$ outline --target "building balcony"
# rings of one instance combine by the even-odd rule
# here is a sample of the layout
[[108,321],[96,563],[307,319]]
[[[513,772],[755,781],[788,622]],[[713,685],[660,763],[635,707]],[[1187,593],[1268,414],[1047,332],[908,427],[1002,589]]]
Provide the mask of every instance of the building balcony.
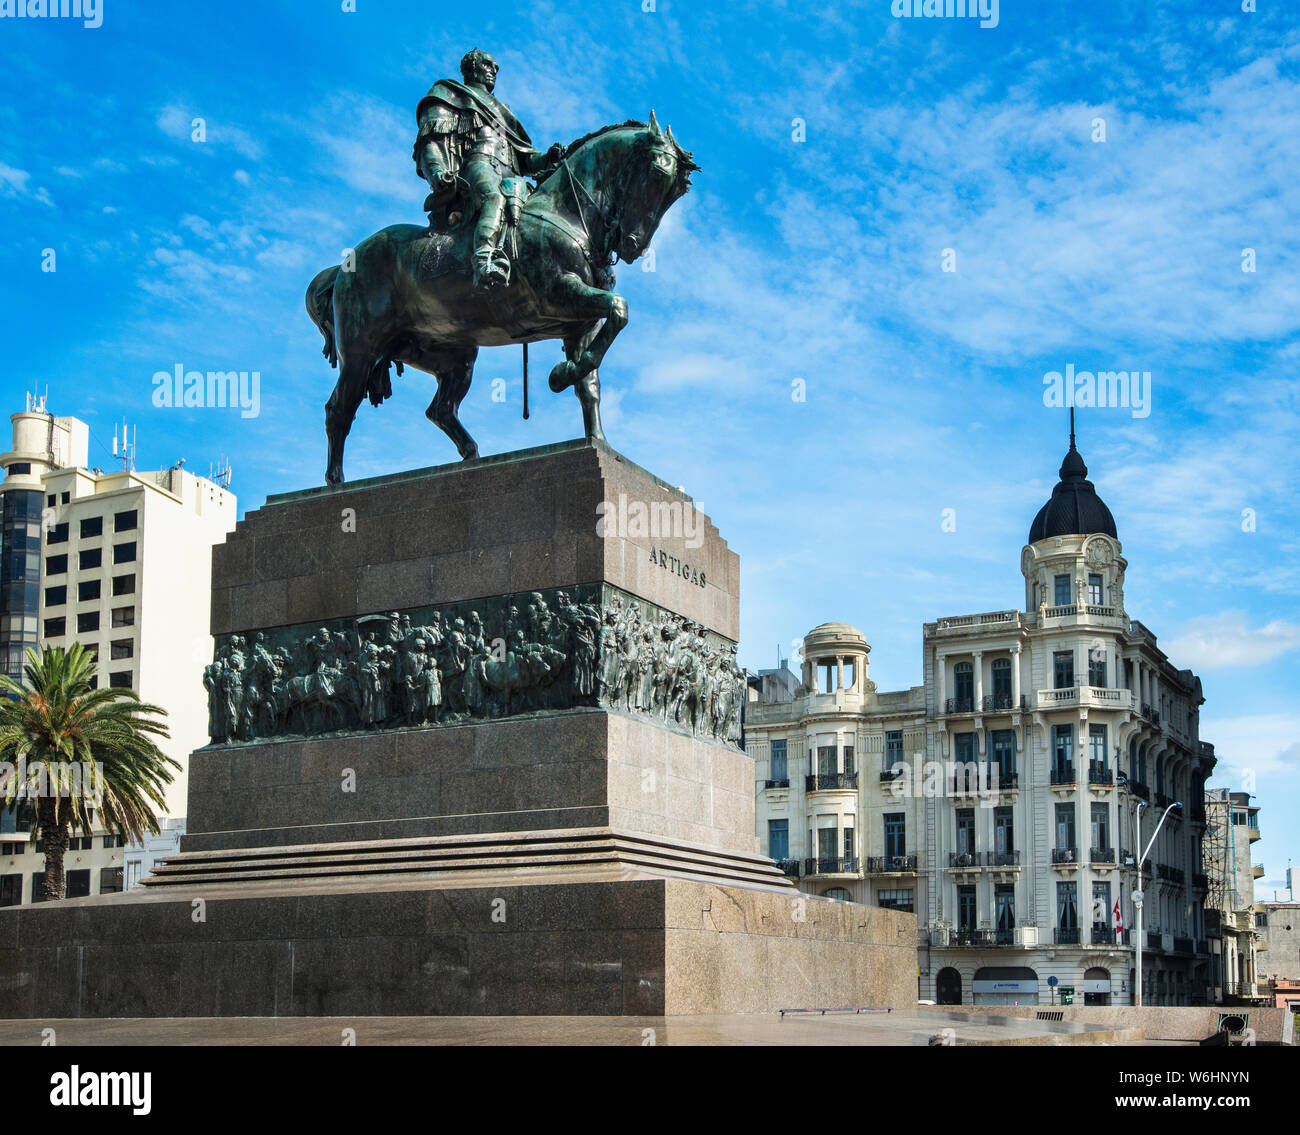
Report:
[[982,711],[986,713],[1007,712],[1016,712],[1026,710],[1028,706],[1028,699],[1023,695],[1018,699],[1014,698],[1011,694],[995,693],[982,695],[981,704]]
[[778,869],[786,876],[797,878],[800,874],[800,864],[798,860],[794,859],[782,859],[774,861]]
[[1095,946],[1128,946],[1128,929],[1118,931],[1112,926],[1094,925],[1090,933],[1090,943]]
[[1077,784],[1077,777],[1073,765],[1053,766],[1050,772],[1050,783],[1052,787],[1072,787]]
[[986,853],[988,866],[994,868],[1017,868],[1021,865],[1020,852],[1016,850],[996,852],[996,851]]
[[1157,728],[1160,726],[1160,715],[1159,710],[1147,703],[1140,703],[1140,715]]
[[868,874],[915,874],[918,869],[918,854],[905,854],[890,856],[868,857],[866,861],[866,870]]
[[806,776],[805,785],[805,792],[857,790],[858,786],[858,772],[853,772],[828,774],[810,774]]
[[926,637],[949,637],[982,632],[994,627],[999,631],[1014,629],[1020,625],[1023,617],[1019,610],[1003,610],[973,615],[942,618],[931,624],[925,624],[924,631]]
[[1196,948],[1195,952],[1199,955],[1209,955],[1209,945],[1208,940],[1204,939],[1196,941]]
[[1265,867],[1259,863],[1252,866],[1252,874],[1253,878],[1262,878],[1266,873]]
[[981,867],[983,856],[978,852],[949,852],[949,868],[956,870],[977,870]]
[[1172,942],[1173,952],[1178,953],[1192,954],[1194,951],[1194,944],[1192,939],[1184,937],[1174,936]]
[[958,697],[946,699],[944,711],[945,715],[968,714],[975,711],[974,697]]
[[1081,945],[1081,930],[1077,927],[1073,928],[1056,928],[1054,932],[1054,941],[1056,945]]
[[899,762],[897,767],[889,767],[880,772],[880,783],[891,783],[902,778],[906,772],[906,768]]
[[1013,947],[1017,944],[1015,929],[1000,929],[960,927],[949,932],[947,946],[955,948],[986,948]]
[[1262,838],[1258,824],[1252,823],[1248,829],[1248,840],[1252,843],[1257,841]]
[[786,789],[790,788],[790,782],[788,778],[782,779],[771,779],[765,781],[765,790]]
[[1036,707],[1040,710],[1047,710],[1074,707],[1094,707],[1103,709],[1132,710],[1132,694],[1128,689],[1083,685],[1076,685],[1062,688],[1041,689],[1036,692]]
[[858,875],[858,861],[854,858],[833,858],[829,859],[815,858],[809,858],[804,860],[804,873],[805,877],[835,875]]
[[1158,931],[1148,931],[1146,947],[1149,950],[1163,950],[1163,934]]
[[1115,848],[1102,848],[1094,847],[1090,849],[1090,863],[1097,865],[1112,866],[1115,862]]
[[1100,789],[1114,787],[1114,772],[1110,769],[1090,765],[1088,771],[1088,782],[1090,787]]
[[1183,869],[1173,867],[1166,864],[1157,864],[1156,875],[1158,880],[1169,882],[1180,886],[1185,884],[1186,875]]
[[1067,868],[1074,868],[1079,865],[1078,852],[1076,848],[1071,847],[1067,848],[1053,848],[1051,854],[1051,862],[1054,867]]
[[1136,858],[1132,852],[1122,848],[1119,853],[1119,864],[1126,868],[1134,868],[1136,865]]

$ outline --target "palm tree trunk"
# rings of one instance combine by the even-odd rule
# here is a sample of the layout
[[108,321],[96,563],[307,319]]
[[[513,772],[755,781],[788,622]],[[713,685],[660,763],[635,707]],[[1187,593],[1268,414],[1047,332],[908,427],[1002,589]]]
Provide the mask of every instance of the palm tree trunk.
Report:
[[45,867],[43,884],[44,900],[49,901],[64,898],[66,885],[64,862],[69,840],[69,831],[65,820],[57,815],[56,798],[48,795],[41,798],[38,803],[39,826],[45,854]]

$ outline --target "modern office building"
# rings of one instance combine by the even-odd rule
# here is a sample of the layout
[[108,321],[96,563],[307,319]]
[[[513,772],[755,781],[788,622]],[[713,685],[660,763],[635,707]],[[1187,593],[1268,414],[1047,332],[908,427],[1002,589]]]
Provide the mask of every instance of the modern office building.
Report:
[[[3,469],[5,587],[0,592],[0,637],[6,667],[20,678],[25,650],[34,645],[67,647],[78,641],[98,658],[98,681],[136,690],[143,700],[166,708],[170,738],[159,746],[183,767],[166,793],[166,816],[184,818],[189,753],[207,742],[207,698],[202,683],[202,667],[211,658],[210,613],[211,548],[236,526],[236,499],[226,488],[177,466],[149,472],[87,468],[87,425],[73,418],[55,418],[30,399],[27,411],[13,415],[14,447],[0,458]],[[21,808],[0,814],[0,905],[32,901],[44,871],[38,843],[30,841]],[[68,856],[68,896],[123,889],[123,850],[113,836],[100,831],[74,840]]]
[[[1126,612],[1123,590],[1127,565],[1112,517],[1090,482],[1072,436],[1055,491],[1034,520],[1020,559],[1025,607],[941,618],[923,627],[923,685],[884,693],[868,677],[869,646],[862,632],[841,623],[825,623],[806,634],[798,682],[754,681],[746,711],[746,746],[755,761],[761,846],[809,893],[913,911],[919,919],[920,997],[944,1003],[1132,1003],[1138,946],[1143,949],[1144,1002],[1189,1005],[1207,999],[1207,953],[1201,851],[1203,785],[1214,765],[1213,748],[1199,741],[1200,680],[1161,652],[1154,634]],[[1136,942],[1132,893],[1143,881],[1144,941]],[[1138,861],[1159,824],[1159,832],[1139,874]]]

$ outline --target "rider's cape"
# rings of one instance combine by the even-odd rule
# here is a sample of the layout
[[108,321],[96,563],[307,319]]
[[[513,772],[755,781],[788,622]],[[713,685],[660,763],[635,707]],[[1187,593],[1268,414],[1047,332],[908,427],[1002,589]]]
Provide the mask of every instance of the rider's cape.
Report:
[[490,94],[481,94],[454,80],[444,79],[435,83],[418,105],[416,113],[418,132],[413,152],[419,176],[426,176],[419,168],[424,147],[431,141],[440,150],[441,167],[454,173],[459,171],[465,146],[481,127],[489,124],[501,133],[515,150],[518,169],[526,168],[524,156],[536,152],[529,136],[507,105]]

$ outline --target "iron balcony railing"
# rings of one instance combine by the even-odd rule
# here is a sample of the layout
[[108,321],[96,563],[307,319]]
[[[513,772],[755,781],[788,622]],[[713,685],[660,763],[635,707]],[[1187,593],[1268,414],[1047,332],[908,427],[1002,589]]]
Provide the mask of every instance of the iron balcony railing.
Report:
[[1173,939],[1173,952],[1186,953],[1190,954],[1194,952],[1194,947],[1192,939],[1184,937],[1175,936]]
[[1163,936],[1161,932],[1157,931],[1149,931],[1147,934],[1147,948],[1153,950],[1163,950]]
[[945,714],[957,714],[974,712],[974,701],[973,697],[948,698],[945,703]]
[[1113,926],[1094,925],[1091,930],[1091,944],[1096,945],[1128,945],[1128,930],[1117,931]]
[[1090,766],[1088,772],[1088,780],[1090,785],[1109,786],[1114,784],[1114,776],[1113,771],[1108,768],[1101,768],[1094,766]]
[[904,775],[905,771],[905,767],[900,762],[899,766],[886,768],[880,772],[880,780],[882,783],[895,781]]
[[918,857],[915,853],[891,856],[867,857],[867,873],[915,873],[918,867]]
[[777,867],[784,875],[797,878],[800,874],[800,864],[798,860],[794,859],[781,859],[775,861]]
[[790,785],[789,778],[783,779],[772,779],[765,781],[765,789],[788,789]]
[[1077,945],[1081,943],[1081,930],[1077,927],[1072,928],[1057,928],[1054,933],[1055,944],[1060,945]]
[[1063,766],[1053,766],[1050,773],[1050,782],[1052,786],[1063,785],[1074,785],[1077,781],[1073,765],[1065,765]]
[[998,929],[959,927],[950,933],[949,945],[955,947],[985,948],[1015,946],[1015,929]]
[[845,772],[830,774],[810,774],[806,776],[806,792],[828,790],[858,789],[858,772]]
[[982,856],[980,852],[949,852],[949,868],[977,868],[981,866]]
[[1090,862],[1102,864],[1111,864],[1115,862],[1115,848],[1106,848],[1092,847],[1090,850]]
[[986,712],[1007,711],[1019,709],[1023,710],[1027,708],[1027,699],[1023,694],[1018,700],[1009,693],[984,694],[981,700],[982,710]]
[[807,858],[804,864],[804,874],[809,876],[820,874],[855,874],[857,870],[857,860],[853,858]]
[[1016,850],[1008,851],[995,851],[987,853],[989,866],[997,867],[1020,866],[1020,852]]
[[1149,788],[1145,783],[1135,780],[1128,780],[1128,787],[1130,792],[1145,801],[1149,802],[1151,793]]
[[1078,862],[1077,848],[1070,847],[1068,848],[1056,848],[1052,849],[1052,858],[1051,860],[1053,864],[1074,864]]

